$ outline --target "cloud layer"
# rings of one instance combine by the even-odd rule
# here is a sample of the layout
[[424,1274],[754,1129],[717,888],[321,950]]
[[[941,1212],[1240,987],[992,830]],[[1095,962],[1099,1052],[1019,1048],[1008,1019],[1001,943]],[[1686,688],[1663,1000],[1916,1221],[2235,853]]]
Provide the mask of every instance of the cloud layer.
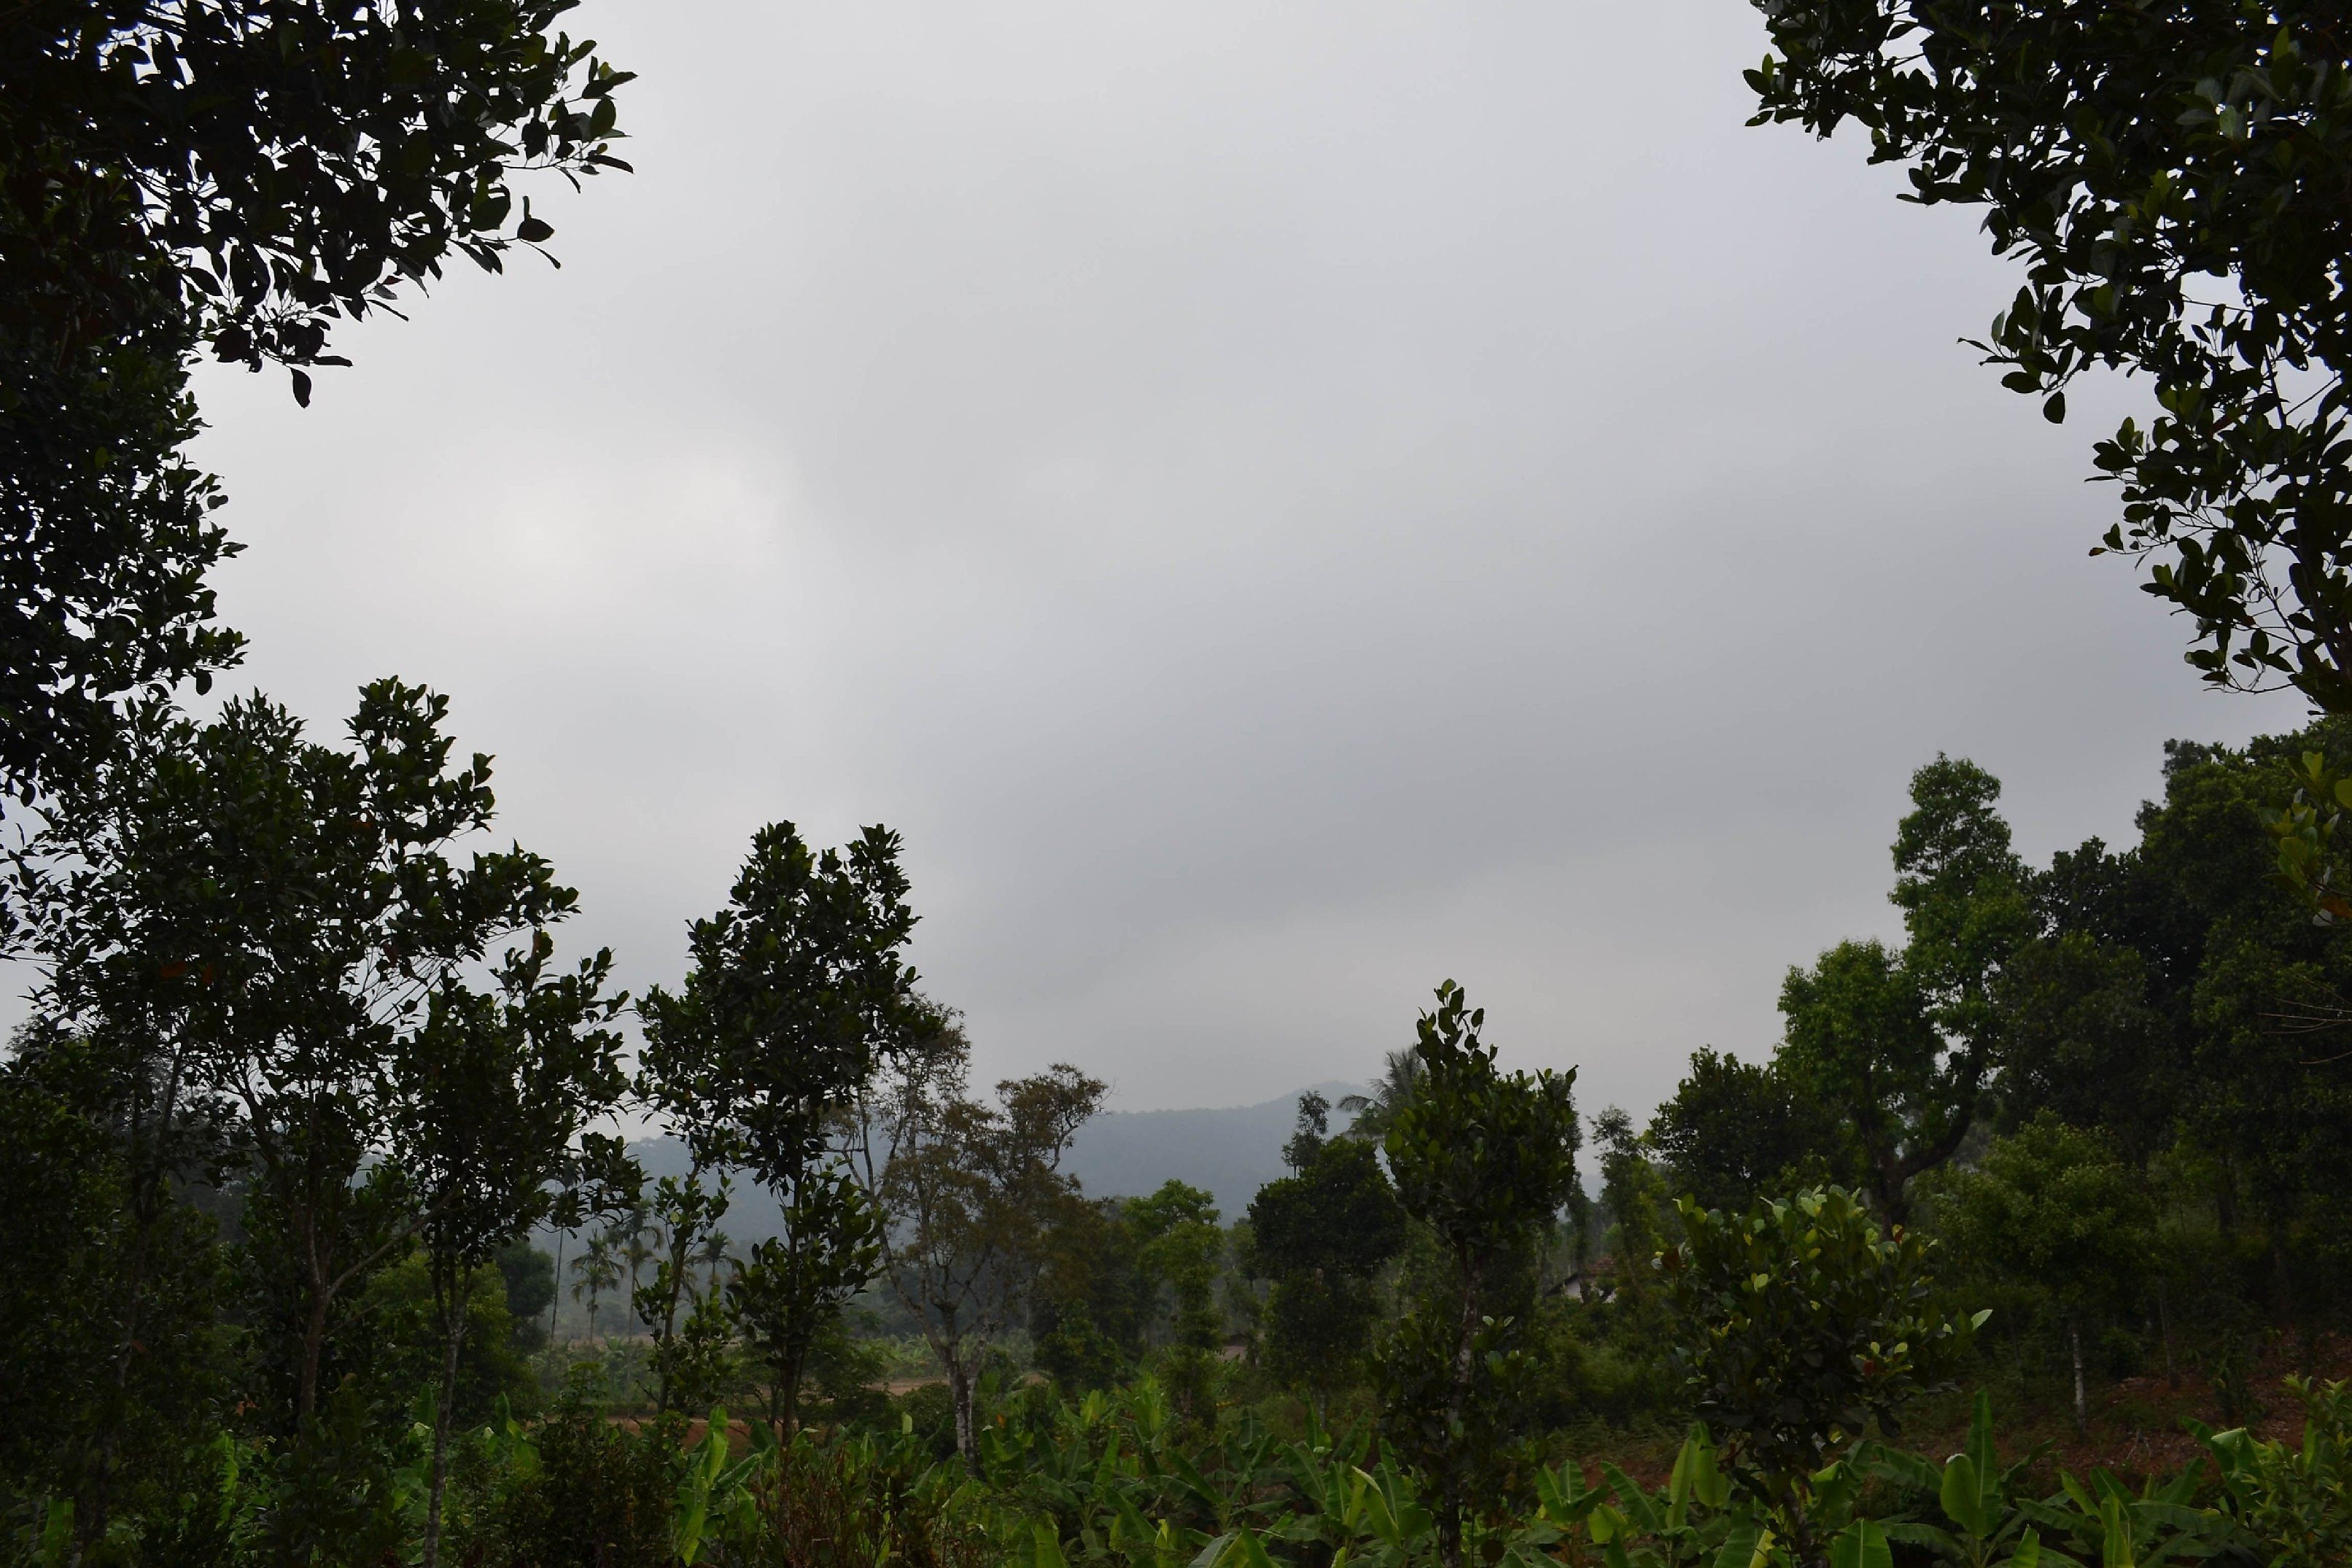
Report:
[[718,905],[752,827],[785,816],[827,842],[881,819],[907,835],[931,988],[965,1008],[988,1071],[1072,1059],[1115,1081],[1123,1107],[1247,1103],[1322,1078],[1365,1078],[1439,979],[1464,981],[1514,1061],[1582,1066],[1585,1103],[1654,1103],[1696,1045],[1768,1051],[1780,973],[1843,936],[1894,930],[1886,849],[1910,768],[1946,749],[2000,773],[2026,849],[2124,836],[2169,734],[2226,739],[2294,721],[2293,708],[2204,696],[2126,566],[2084,558],[2113,502],[2083,477],[2128,389],[2093,393],[2055,429],[1960,348],[2017,286],[1960,213],[1905,206],[1858,143],[1743,125],[1760,24],[1727,0],[1437,8],[1381,5],[623,5],[594,0],[578,15],[641,79],[624,97],[637,173],[542,198],[564,267],[450,279],[414,316],[346,335],[357,363],[298,412],[277,378],[207,374],[205,458],[226,475],[247,554],[222,577],[226,614],[255,639],[247,677],[331,727],[362,679],[393,671],[449,689],[463,740],[499,754],[505,825],[583,890],[581,940],[613,943],[633,984],[676,976],[686,921]]

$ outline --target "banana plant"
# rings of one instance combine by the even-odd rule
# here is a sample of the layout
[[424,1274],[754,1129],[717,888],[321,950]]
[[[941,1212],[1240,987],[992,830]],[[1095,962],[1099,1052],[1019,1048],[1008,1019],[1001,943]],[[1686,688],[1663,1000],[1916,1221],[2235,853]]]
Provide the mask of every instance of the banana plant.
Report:
[[2042,1549],[2042,1562],[2080,1563],[2086,1568],[2158,1568],[2169,1562],[2200,1560],[2215,1555],[2224,1544],[2216,1517],[2191,1505],[2200,1477],[2192,1468],[2161,1484],[2152,1477],[2137,1496],[2105,1469],[2094,1469],[2087,1483],[2062,1470],[2062,1494],[2045,1502],[2021,1502],[2021,1510],[2059,1537],[2068,1538],[2071,1553]]
[[1892,1548],[1887,1529],[1876,1521],[1865,1519],[1857,1519],[1851,1521],[1832,1539],[1828,1553],[1831,1568],[1894,1568]]
[[1255,1533],[1245,1528],[1221,1535],[1209,1542],[1192,1561],[1187,1568],[1279,1568]]
[[1872,1444],[1857,1456],[1858,1468],[1915,1491],[1933,1494],[1950,1529],[1917,1521],[1889,1521],[1883,1531],[1891,1542],[1927,1547],[1947,1562],[1966,1568],[2039,1568],[2045,1561],[2054,1565],[2067,1562],[2059,1553],[2043,1552],[2039,1533],[2014,1500],[2017,1479],[2032,1461],[2032,1455],[2001,1467],[1995,1448],[1989,1396],[1979,1390],[1975,1399],[1970,1425],[1962,1451],[1949,1458],[1939,1472],[1923,1457]]
[[1587,1489],[1574,1461],[1538,1477],[1538,1512],[1521,1543],[1537,1551],[1551,1543],[1540,1533],[1544,1526],[1560,1534],[1580,1531],[1600,1551],[1607,1568],[1762,1568],[1776,1561],[1777,1544],[1772,1530],[1749,1508],[1734,1506],[1733,1491],[1705,1426],[1694,1426],[1686,1436],[1664,1489],[1651,1495],[1612,1463],[1601,1465],[1601,1483]]
[[749,1423],[750,1450],[741,1459],[733,1458],[728,1436],[729,1413],[721,1406],[711,1409],[702,1440],[683,1451],[678,1461],[676,1500],[672,1519],[672,1545],[681,1563],[691,1568],[706,1545],[716,1540],[744,1538],[756,1527],[757,1501],[753,1484],[776,1470],[782,1450],[773,1428],[763,1420]]

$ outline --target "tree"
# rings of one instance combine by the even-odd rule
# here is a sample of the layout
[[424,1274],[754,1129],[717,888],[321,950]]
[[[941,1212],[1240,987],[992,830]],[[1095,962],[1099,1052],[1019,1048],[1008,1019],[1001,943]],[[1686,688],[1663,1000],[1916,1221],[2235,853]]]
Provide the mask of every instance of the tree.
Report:
[[1998,1032],[1997,990],[2010,959],[2035,931],[2027,870],[2012,848],[2011,829],[1997,809],[2000,783],[1974,763],[1940,754],[1913,773],[1908,793],[1914,808],[1900,820],[1892,853],[1897,875],[1890,899],[1903,912],[1907,939],[1903,960],[1932,1021],[1952,1047],[1949,1074],[1956,1097],[1986,1075]]
[[1891,898],[1903,910],[1909,941],[1899,956],[1875,942],[1844,942],[1824,954],[1811,971],[1790,969],[1780,998],[1787,1032],[1775,1063],[1805,1092],[1843,1120],[1860,1146],[1872,1194],[1886,1215],[1902,1217],[1911,1179],[1950,1160],[1981,1110],[1999,1041],[1999,991],[2008,961],[2033,932],[2025,870],[2011,849],[2009,829],[1995,809],[2000,783],[1972,763],[1940,756],[1914,773],[1910,790],[1914,809],[1900,821],[1894,854],[1897,878]]
[[973,1395],[980,1354],[1008,1324],[1044,1266],[1055,1228],[1078,1202],[1077,1183],[1059,1170],[1076,1130],[1098,1110],[1107,1087],[1065,1064],[996,1085],[996,1104],[982,1103],[969,1093],[969,1043],[950,1018],[933,1035],[898,1057],[870,1085],[851,1121],[853,1176],[883,1217],[880,1262],[895,1294],[917,1321],[948,1382],[959,1456],[978,1465]]
[[[551,1342],[551,1330],[539,1321],[542,1313],[551,1311],[560,1294],[555,1259],[531,1244],[528,1238],[519,1238],[501,1248],[495,1259],[503,1282],[505,1300],[512,1321],[512,1336],[518,1348],[527,1352],[535,1351]],[[561,1189],[557,1194],[559,1207],[566,1195]]]
[[1040,1244],[1040,1258],[1029,1291],[1029,1326],[1037,1365],[1068,1393],[1107,1389],[1127,1380],[1142,1355],[1145,1327],[1156,1306],[1158,1285],[1146,1265],[1140,1242],[1120,1199],[1099,1199],[1055,1205]]
[[118,752],[52,801],[47,825],[16,866],[47,971],[37,1003],[58,1026],[105,1044],[159,1086],[157,1136],[168,1139],[186,1089],[199,1089],[231,1103],[249,1192],[243,1217],[249,1250],[263,1267],[297,1422],[314,1413],[336,1303],[415,1233],[419,1215],[394,1163],[370,1160],[388,1138],[387,1069],[439,988],[506,939],[560,921],[577,902],[541,858],[516,847],[458,858],[457,844],[487,828],[495,813],[487,756],[453,768],[445,698],[388,679],[363,689],[346,752],[307,741],[299,721],[258,698],[232,702],[208,725],[151,708],[136,715]]
[[649,1232],[659,1239],[654,1277],[648,1284],[631,1287],[632,1306],[652,1337],[657,1413],[708,1405],[715,1398],[730,1331],[725,1299],[718,1288],[714,1266],[709,1289],[697,1290],[692,1273],[730,1201],[729,1181],[722,1175],[715,1184],[706,1183],[699,1161],[683,1176],[666,1176],[656,1184]]
[[[1313,1164],[1329,1139],[1328,1114],[1332,1105],[1319,1091],[1308,1090],[1299,1096],[1294,1134],[1286,1142],[1282,1155],[1285,1165],[1295,1172],[1303,1171]],[[1349,1100],[1358,1100],[1363,1097],[1349,1096]]]
[[573,1300],[577,1302],[584,1296],[588,1313],[590,1339],[595,1341],[601,1295],[618,1288],[622,1278],[620,1265],[610,1240],[602,1235],[591,1237],[587,1248],[574,1262],[575,1282],[572,1288]]
[[2077,1433],[2088,1430],[2083,1342],[2086,1320],[2093,1325],[2132,1301],[2154,1247],[2154,1207],[2140,1172],[2126,1163],[2099,1133],[2068,1126],[2046,1110],[2015,1132],[1994,1142],[1976,1169],[1954,1172],[1938,1195],[1937,1222],[1957,1264],[2047,1300],[2063,1324],[2073,1371],[2073,1406]]
[[1512,1289],[1537,1236],[1549,1227],[1576,1184],[1575,1157],[1581,1135],[1572,1101],[1573,1072],[1499,1072],[1495,1047],[1483,1044],[1484,1009],[1471,1009],[1461,988],[1449,980],[1437,989],[1437,1007],[1419,1018],[1414,1095],[1391,1119],[1382,1143],[1403,1210],[1433,1233],[1444,1264],[1442,1277],[1400,1324],[1382,1354],[1384,1431],[1429,1479],[1442,1560],[1458,1568],[1467,1515],[1496,1501],[1506,1487],[1501,1454],[1511,1435],[1515,1373],[1520,1370],[1531,1292]]
[[608,1220],[605,1230],[622,1268],[630,1299],[634,1302],[646,1265],[653,1260],[661,1235],[650,1205],[640,1189],[618,1208]]
[[1248,1214],[1249,1245],[1244,1261],[1252,1274],[1274,1281],[1266,1306],[1265,1360],[1277,1377],[1325,1398],[1360,1373],[1379,1310],[1375,1277],[1405,1243],[1405,1217],[1373,1146],[1357,1140],[1324,1138],[1319,1097],[1308,1095],[1300,1101],[1300,1128],[1285,1152],[1294,1174],[1265,1184],[1253,1198]]
[[391,1065],[395,1101],[391,1157],[413,1199],[446,1349],[434,1423],[422,1562],[436,1568],[458,1369],[469,1321],[467,1282],[508,1245],[553,1215],[564,1180],[593,1169],[598,1186],[636,1192],[641,1175],[623,1159],[618,1140],[588,1130],[619,1105],[626,1087],[618,1032],[608,1026],[626,1000],[605,993],[612,960],[602,951],[570,971],[551,969],[555,943],[544,930],[533,930],[527,945],[509,952],[496,968],[491,990],[477,990],[457,976],[446,976],[433,988],[422,1026],[404,1037]]
[[[2352,1180],[2352,1052],[2346,1047],[2352,982],[2352,933],[2340,920],[2317,921],[2303,901],[2282,896],[2259,817],[2264,803],[2281,796],[2309,756],[2339,772],[2352,758],[2346,721],[2335,718],[2294,734],[2259,738],[2244,747],[2168,746],[2164,799],[2143,811],[2137,860],[2153,885],[2180,956],[2152,973],[2152,1002],[2172,1023],[2175,1041],[2167,1066],[2177,1085],[2171,1127],[2204,1163],[2224,1233],[2268,1252],[2274,1320],[2303,1326],[2305,1352],[2311,1348],[2311,1305],[2341,1295],[2352,1248],[2346,1201]],[[2247,1217],[2259,1222],[2259,1235],[2242,1234]]]
[[155,1142],[166,1091],[136,1058],[36,1024],[19,1032],[0,1068],[0,1474],[16,1495],[69,1499],[84,1550],[105,1539],[108,1520],[118,1508],[168,1501],[186,1458],[210,1437],[230,1371],[217,1315],[231,1278],[215,1223],[184,1195],[204,1183],[217,1151],[217,1129],[181,1109],[169,1143]]
[[1646,1139],[1662,1153],[1678,1192],[1690,1195],[1704,1207],[1745,1209],[1760,1195],[1788,1191],[1837,1173],[1844,1153],[1836,1123],[1828,1110],[1777,1063],[1753,1065],[1704,1047],[1692,1055],[1689,1072],[1653,1117]]
[[1594,1138],[1601,1152],[1602,1204],[1612,1221],[1612,1264],[1610,1302],[1622,1337],[1639,1342],[1653,1341],[1658,1331],[1661,1307],[1653,1276],[1654,1264],[1664,1237],[1660,1219],[1670,1208],[1665,1183],[1625,1111],[1612,1106],[1593,1119]]
[[58,0],[0,10],[0,789],[23,797],[99,758],[126,695],[154,694],[234,660],[238,640],[214,626],[206,572],[235,549],[209,518],[218,489],[179,456],[197,426],[185,366],[200,345],[230,363],[285,363],[304,402],[311,366],[345,363],[325,352],[330,324],[392,307],[400,288],[435,279],[454,251],[493,271],[514,244],[537,246],[553,232],[514,191],[516,177],[537,169],[573,180],[619,163],[612,92],[628,79],[551,28],[571,0],[349,5],[205,0],[135,9]]
[[724,1231],[714,1228],[706,1234],[697,1250],[697,1256],[707,1270],[706,1292],[714,1297],[719,1295],[723,1284],[722,1274],[729,1263],[733,1262],[733,1241]]
[[1811,970],[1790,969],[1779,999],[1787,1031],[1776,1062],[1809,1094],[1834,1109],[1860,1146],[1872,1197],[1888,1215],[1903,1215],[1911,1179],[1942,1163],[1958,1145],[1975,1109],[1974,1085],[1948,1069],[1945,1042],[1930,1022],[1918,987],[1895,954],[1875,941],[1843,942],[1822,954]]
[[1409,1049],[1385,1052],[1381,1074],[1370,1095],[1344,1095],[1334,1108],[1353,1118],[1345,1135],[1376,1142],[1384,1136],[1396,1113],[1415,1098],[1420,1065],[1417,1054]]
[[806,1170],[792,1188],[784,1205],[782,1235],[759,1242],[730,1287],[727,1299],[770,1371],[770,1420],[788,1434],[796,1428],[801,1387],[811,1355],[845,1305],[873,1279],[882,1257],[883,1219],[841,1164]]
[[2149,563],[2148,590],[2193,619],[2198,640],[2188,659],[2211,683],[2246,689],[2290,683],[2326,712],[2352,712],[2352,468],[2344,462],[2352,309],[2339,269],[2352,238],[2352,69],[2339,6],[2316,0],[1993,7],[1937,0],[1777,0],[1764,9],[1775,52],[1748,75],[1763,121],[1793,121],[1824,137],[1850,120],[1872,132],[1872,161],[1908,164],[1912,201],[1982,206],[1993,250],[2023,263],[2025,282],[1979,347],[2011,389],[2042,398],[2047,416],[2063,420],[2066,385],[2093,365],[2147,375],[2159,415],[2146,429],[2131,418],[2094,451],[2096,468],[2120,486],[2124,515],[2100,546]]
[[2134,949],[2071,929],[2032,941],[2020,949],[2006,970],[1999,998],[2002,1018],[1997,1058],[2000,1125],[2011,1131],[2046,1110],[2073,1126],[2109,1128],[2143,1163],[2161,1150],[2173,1130],[2178,1084],[2169,1080],[2176,1065],[2168,1021],[2151,1003],[2147,962]]
[[[802,1368],[822,1326],[873,1274],[873,1216],[840,1170],[845,1128],[863,1087],[933,1021],[903,954],[915,925],[898,836],[875,825],[845,850],[812,851],[789,822],[761,828],[724,908],[689,931],[690,970],[680,991],[650,990],[644,1005],[643,1090],[688,1144],[694,1174],[740,1162],[781,1204],[785,1234],[756,1248],[728,1298],[749,1321],[771,1363],[772,1412],[788,1428],[795,1415]],[[722,1209],[697,1206],[692,1235],[672,1237],[681,1264],[669,1280],[669,1315],[684,1282],[683,1259]]]
[[1155,1289],[1165,1287],[1171,1300],[1171,1327],[1164,1377],[1180,1416],[1202,1427],[1215,1425],[1213,1375],[1223,1325],[1214,1304],[1214,1288],[1225,1245],[1217,1210],[1208,1193],[1171,1178],[1152,1194],[1127,1203],[1124,1215],[1140,1245],[1140,1260]]
[[1801,1561],[1813,1561],[1812,1479],[1834,1447],[1876,1426],[1892,1437],[1899,1433],[1900,1410],[1913,1396],[1947,1385],[1981,1318],[1949,1321],[1932,1304],[1931,1243],[1897,1225],[1884,1234],[1854,1194],[1832,1186],[1757,1205],[1739,1215],[1702,1209],[1687,1197],[1677,1204],[1685,1237],[1660,1258],[1676,1318],[1674,1350],[1697,1415],[1718,1435],[1727,1468],[1767,1505]]

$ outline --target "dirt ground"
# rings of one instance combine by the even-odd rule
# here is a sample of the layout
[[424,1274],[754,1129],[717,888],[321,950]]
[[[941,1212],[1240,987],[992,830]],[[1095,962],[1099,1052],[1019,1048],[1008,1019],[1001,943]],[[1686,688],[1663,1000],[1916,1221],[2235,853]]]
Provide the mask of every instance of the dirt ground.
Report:
[[[2005,1461],[2042,1450],[2030,1473],[2031,1489],[2055,1492],[2060,1468],[2078,1477],[2100,1468],[2136,1486],[2149,1476],[2171,1476],[2202,1458],[2202,1450],[2183,1425],[2191,1418],[2215,1427],[2225,1426],[2210,1382],[2204,1374],[2183,1366],[2177,1389],[2161,1373],[2093,1385],[2088,1391],[2088,1432],[2078,1436],[2063,1402],[2021,1410],[1994,1399],[1997,1444]],[[2303,1409],[2282,1382],[2299,1366],[2289,1347],[2273,1346],[2248,1370],[2247,1384],[2264,1409],[2249,1426],[2262,1436],[2300,1442]],[[1900,1446],[1938,1460],[1958,1450],[1966,1437],[1971,1398],[1956,1394],[1928,1402],[1900,1434]],[[1608,1458],[1645,1485],[1663,1485],[1670,1473],[1681,1438],[1664,1435],[1628,1440],[1622,1449],[1596,1443],[1591,1459]],[[2352,1379],[2352,1342],[2330,1336],[2318,1342],[2313,1371],[2319,1382]]]

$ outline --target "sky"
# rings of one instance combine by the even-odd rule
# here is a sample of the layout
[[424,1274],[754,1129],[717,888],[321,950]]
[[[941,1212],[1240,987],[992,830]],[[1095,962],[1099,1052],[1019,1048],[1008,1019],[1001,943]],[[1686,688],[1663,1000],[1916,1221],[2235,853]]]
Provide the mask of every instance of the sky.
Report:
[[611,947],[630,986],[679,978],[688,921],[719,906],[754,827],[785,818],[824,844],[880,820],[904,835],[927,990],[963,1009],[984,1079],[1072,1061],[1108,1081],[1121,1109],[1246,1104],[1321,1079],[1369,1078],[1442,979],[1466,985],[1507,1066],[1578,1068],[1582,1105],[1654,1106],[1700,1046],[1769,1055],[1781,975],[1846,936],[1898,935],[1887,852],[1910,772],[1942,750],[1990,767],[2026,854],[2130,834],[2169,736],[2231,741],[2297,722],[2294,703],[2208,694],[2179,659],[2186,637],[2118,562],[2086,557],[2116,503],[2088,475],[2090,443],[2136,402],[2128,385],[2084,388],[2057,428],[1964,348],[2018,286],[1962,211],[1906,205],[1861,140],[1745,125],[1762,24],[1739,0],[1493,4],[809,5],[589,0],[572,19],[640,78],[621,95],[635,174],[531,187],[562,268],[518,255],[504,276],[454,275],[399,320],[347,330],[307,412],[278,375],[205,371],[201,458],[224,477],[244,555],[218,575],[224,616],[253,642],[232,689],[262,688],[333,736],[364,680],[393,672],[449,692],[462,745],[496,753],[502,832],[551,857],[584,905],[566,941]]

